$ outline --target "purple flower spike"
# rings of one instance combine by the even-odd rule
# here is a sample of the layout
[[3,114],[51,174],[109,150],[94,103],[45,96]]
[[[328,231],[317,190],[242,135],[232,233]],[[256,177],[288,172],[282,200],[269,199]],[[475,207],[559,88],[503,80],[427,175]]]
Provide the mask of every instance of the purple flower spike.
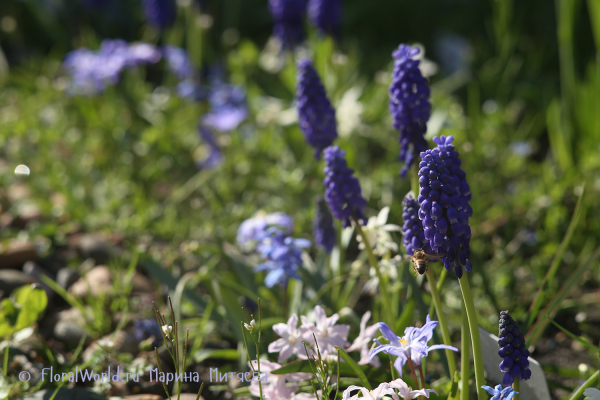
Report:
[[337,37],[340,33],[340,29],[342,10],[342,4],[341,0],[309,0],[308,5],[308,15],[310,23],[314,26],[317,27],[321,34],[330,34]]
[[335,111],[327,97],[326,93],[317,73],[314,69],[310,60],[303,60],[298,63],[297,91],[296,96],[300,128],[303,132],[308,143],[315,148],[315,157],[320,160],[322,150],[331,145],[337,137],[337,129]]
[[[402,228],[403,236],[403,243],[406,248],[406,252],[408,256],[413,256],[415,249],[420,248],[424,250],[426,254],[431,254],[432,250],[428,240],[426,238],[424,225],[428,228],[434,228],[434,222],[428,215],[427,224],[423,224],[418,218],[419,205],[412,195],[408,194],[404,199],[403,219],[404,223]],[[423,203],[427,207],[431,208],[431,203],[426,197]]]
[[320,197],[317,199],[316,212],[313,221],[313,235],[316,243],[320,245],[325,249],[327,253],[331,253],[337,241],[337,237],[333,222],[333,217],[324,198]]
[[400,161],[405,163],[400,173],[403,178],[417,155],[429,148],[424,136],[427,130],[427,122],[430,116],[431,106],[429,101],[430,91],[427,80],[423,77],[419,68],[420,61],[413,58],[418,55],[420,50],[402,43],[392,55],[395,60],[391,83],[389,89],[390,98],[389,103],[390,112],[394,121],[394,128],[400,131]]
[[269,9],[275,21],[274,34],[281,42],[284,49],[292,49],[304,41],[305,36],[303,19],[306,8],[306,0],[269,0]]
[[419,183],[421,190],[419,197],[420,206],[418,214],[423,226],[425,239],[429,241],[432,251],[437,253],[447,270],[454,269],[457,277],[462,277],[463,269],[471,271],[472,267],[469,260],[471,231],[468,220],[472,213],[472,209],[469,204],[471,193],[466,180],[466,175],[460,167],[461,163],[458,153],[452,144],[453,136],[433,137],[436,148],[420,153],[422,160],[419,165]]
[[360,184],[357,178],[353,174],[355,170],[348,168],[345,158],[345,151],[340,150],[339,146],[329,146],[324,150],[325,166],[324,172],[326,176],[324,181],[325,191],[325,198],[334,216],[342,221],[345,228],[351,226],[351,217],[361,220],[365,226],[368,220],[363,213],[363,211],[367,204],[366,200],[362,197]]
[[524,380],[528,380],[531,376],[528,358],[530,354],[525,345],[524,335],[521,331],[519,327],[507,311],[500,312],[499,329],[499,345],[500,349],[498,353],[503,359],[499,366],[502,372],[505,372],[503,379],[503,385],[510,386],[515,379]]
[[175,0],[144,0],[142,1],[144,8],[146,17],[149,24],[160,30],[164,30],[174,24],[176,15],[176,5]]

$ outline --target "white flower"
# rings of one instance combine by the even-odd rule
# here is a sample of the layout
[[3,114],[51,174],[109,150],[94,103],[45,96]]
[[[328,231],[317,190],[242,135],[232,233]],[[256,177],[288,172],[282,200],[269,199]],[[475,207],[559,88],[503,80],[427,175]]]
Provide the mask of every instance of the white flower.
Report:
[[600,390],[599,390],[595,388],[587,388],[583,393],[586,397],[587,395],[586,400],[600,400]]
[[[260,374],[267,373],[266,380],[261,381],[263,395],[265,399],[273,400],[276,399],[291,399],[296,393],[298,389],[298,385],[287,386],[287,382],[298,382],[309,379],[313,375],[310,373],[295,373],[278,375],[270,374],[271,371],[280,368],[282,365],[265,360],[260,360]],[[253,379],[249,387],[250,393],[255,396],[260,396],[260,390],[258,382]],[[254,370],[258,370],[258,364],[257,360],[253,360],[252,363]]]
[[303,342],[313,343],[313,339],[311,333],[311,326],[302,326],[298,329],[298,318],[296,314],[293,314],[288,321],[287,324],[282,323],[274,324],[273,329],[281,338],[268,345],[268,352],[279,352],[278,362],[282,362],[294,354],[301,358],[306,358],[306,353]]
[[[398,252],[398,246],[395,240],[391,236],[390,232],[395,231],[401,231],[401,227],[393,224],[386,224],[390,209],[388,206],[382,208],[377,217],[370,217],[366,226],[362,228],[370,244],[373,248],[375,255],[382,256],[391,252]],[[365,250],[365,245],[362,241],[362,237],[358,234],[359,247],[361,250]]]
[[[360,332],[359,334],[347,351],[360,351],[361,358],[358,364],[361,365],[369,364],[369,356],[370,346],[375,335],[379,328],[377,324],[374,324],[367,328],[366,325],[372,313],[368,310],[361,319],[360,328]],[[373,358],[370,363],[375,367],[380,367],[380,362],[378,358]]]
[[[371,391],[363,387],[353,386],[355,385],[350,386],[344,391],[343,395],[342,400],[359,400],[358,394],[363,393],[361,399],[370,400],[379,400],[384,396],[393,393],[393,390],[391,390],[388,383],[382,383],[375,389]],[[351,397],[351,392],[355,390],[359,390],[359,392]]]
[[97,341],[97,344],[101,347],[107,349],[113,348],[114,347],[114,343],[110,340],[106,339],[101,339]]
[[165,335],[165,336],[169,336],[171,333],[173,329],[171,325],[164,325],[163,327],[162,325],[162,330]]
[[253,318],[248,325],[248,323],[244,323],[244,327],[249,331],[253,331],[253,330],[256,326],[256,322]]
[[302,325],[312,329],[314,331],[321,354],[325,359],[328,355],[337,353],[336,346],[343,348],[347,347],[347,338],[350,327],[349,325],[335,325],[340,316],[337,313],[328,318],[327,317],[325,311],[322,307],[317,305],[314,310],[316,322],[316,326],[308,320],[305,316],[301,316],[302,320]]
[[428,398],[431,391],[437,395],[437,392],[433,389],[429,389],[411,390],[405,382],[401,379],[397,379],[389,383],[390,388],[394,388],[398,390],[398,395],[394,392],[392,390],[392,396],[394,400],[399,400],[399,396],[407,400],[415,398],[419,396],[424,396]]
[[[383,259],[379,260],[379,269],[382,276],[387,277],[391,280],[396,280],[398,276],[397,271],[398,266],[402,263],[402,258],[399,254],[394,257],[389,259]],[[363,291],[371,294],[375,292],[379,284],[379,280],[375,268],[370,267],[369,273],[370,279],[364,284]]]

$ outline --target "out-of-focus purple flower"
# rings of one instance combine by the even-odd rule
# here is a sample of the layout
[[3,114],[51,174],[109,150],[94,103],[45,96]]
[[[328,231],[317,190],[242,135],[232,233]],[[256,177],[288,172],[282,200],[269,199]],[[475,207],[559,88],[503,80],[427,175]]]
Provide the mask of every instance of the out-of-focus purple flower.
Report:
[[281,42],[284,49],[292,49],[302,42],[305,36],[303,21],[304,15],[306,8],[306,0],[269,0],[269,9],[275,21],[274,34]]
[[153,45],[146,43],[141,42],[132,43],[129,47],[129,58],[127,64],[129,66],[133,66],[137,65],[150,63],[154,63],[158,62],[161,58],[161,52]]
[[260,242],[267,234],[267,229],[270,227],[277,227],[284,230],[285,232],[292,233],[294,229],[294,220],[292,216],[282,212],[276,212],[270,214],[260,215],[247,219],[239,226],[236,239],[237,243],[241,246],[245,245],[249,242]]
[[189,78],[182,81],[176,86],[175,91],[178,96],[189,101],[199,101],[203,100],[207,98],[210,91],[210,88],[206,86],[198,84],[194,79]]
[[246,101],[246,94],[242,87],[221,83],[213,87],[209,95],[210,111],[204,115],[203,124],[222,132],[228,132],[237,128],[248,116],[248,109]]
[[481,387],[488,392],[488,394],[494,396],[489,399],[492,400],[512,400],[515,395],[520,392],[515,392],[513,388],[509,386],[503,389],[502,385],[498,385],[494,388],[484,385]]
[[394,121],[394,128],[400,131],[400,153],[399,160],[405,163],[400,172],[403,177],[412,164],[416,155],[423,151],[427,150],[428,146],[424,136],[427,130],[426,124],[430,116],[431,106],[429,102],[430,91],[427,80],[423,77],[419,68],[420,60],[413,58],[418,55],[420,50],[416,47],[401,44],[397,50],[393,52],[394,66],[391,83],[389,89],[390,98],[389,103],[390,112]]
[[156,319],[151,318],[149,319],[140,319],[134,320],[134,334],[137,341],[141,342],[150,338],[151,337],[155,337],[151,346],[158,347],[162,340],[162,335],[161,330]]
[[295,239],[288,236],[276,228],[270,230],[271,234],[267,237],[263,238],[257,249],[266,260],[265,262],[253,268],[255,272],[264,271],[268,271],[265,281],[265,285],[270,288],[277,284],[287,286],[288,280],[292,278],[301,279],[297,272],[298,268],[303,265],[301,248],[310,247],[310,242],[305,239]]
[[167,61],[168,68],[180,79],[182,80],[194,77],[194,67],[187,53],[184,49],[169,45],[165,45],[162,50],[164,56]]
[[149,24],[160,30],[164,30],[174,24],[176,16],[176,5],[175,0],[142,0],[147,20]]
[[499,366],[502,372],[505,372],[502,384],[509,387],[515,379],[524,380],[528,380],[531,376],[528,358],[530,354],[526,346],[523,332],[521,332],[519,327],[510,315],[508,311],[502,311],[499,322],[499,339],[498,343],[500,348],[498,354],[503,359]]
[[209,129],[200,125],[199,128],[199,132],[201,139],[205,142],[209,149],[208,154],[204,159],[198,160],[196,161],[196,165],[197,169],[205,169],[214,167],[222,163],[224,159],[224,156],[220,148],[216,142],[213,132]]
[[324,172],[326,176],[324,180],[325,192],[325,198],[334,216],[342,221],[345,228],[351,226],[351,217],[361,220],[366,225],[367,219],[363,212],[367,202],[362,196],[359,180],[353,174],[355,170],[348,168],[345,158],[345,151],[340,150],[339,146],[329,146],[324,150],[325,166]]
[[309,20],[313,26],[317,27],[322,34],[328,34],[339,37],[342,12],[342,0],[309,0],[308,5],[308,14]]
[[313,235],[316,243],[323,247],[327,253],[331,253],[337,241],[337,237],[335,229],[333,225],[333,217],[325,200],[322,196],[317,199],[316,212],[313,221]]
[[422,221],[425,239],[429,241],[432,250],[440,256],[447,270],[454,270],[457,277],[462,278],[463,268],[469,272],[473,269],[469,260],[471,229],[468,221],[473,212],[469,202],[471,198],[470,188],[466,181],[466,173],[460,168],[461,162],[458,153],[452,143],[453,137],[440,136],[432,138],[438,147],[421,153],[422,160],[419,165],[419,183],[421,190],[418,199],[420,204],[419,217]]
[[322,150],[331,145],[337,137],[337,129],[335,111],[326,95],[326,93],[317,73],[313,67],[311,61],[306,59],[298,62],[297,90],[296,96],[298,111],[299,124],[305,136],[306,140],[311,146],[315,148],[315,157],[320,160]]
[[86,48],[81,48],[68,53],[63,63],[65,69],[71,77],[71,84],[70,91],[74,93],[95,94],[103,91],[107,86],[116,84],[123,69],[128,67],[157,62],[160,58],[160,52],[152,45],[144,43],[134,43],[130,45],[119,39],[112,40],[108,39],[102,42],[99,51],[93,51]]
[[403,243],[406,249],[407,255],[413,257],[415,249],[423,249],[426,254],[431,254],[432,250],[428,240],[425,239],[423,225],[418,216],[419,209],[419,205],[412,195],[410,194],[404,198],[403,219],[404,223],[402,227],[403,237]]

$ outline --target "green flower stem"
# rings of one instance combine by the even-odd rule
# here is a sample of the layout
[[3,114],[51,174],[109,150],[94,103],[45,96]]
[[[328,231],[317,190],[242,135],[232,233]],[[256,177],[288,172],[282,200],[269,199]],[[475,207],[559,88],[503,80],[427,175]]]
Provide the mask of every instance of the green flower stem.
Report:
[[469,400],[469,386],[470,352],[469,329],[468,319],[464,301],[460,303],[462,307],[461,322],[461,400]]
[[519,398],[520,394],[517,392],[520,392],[520,379],[518,378],[514,379],[513,388],[517,393],[513,398],[513,400],[519,400]]
[[463,275],[459,280],[462,293],[467,314],[471,337],[474,360],[475,376],[478,396],[479,400],[483,400],[487,398],[485,390],[481,387],[485,384],[483,361],[481,343],[479,329],[475,308],[469,283],[467,273],[463,273]]
[[366,235],[362,229],[360,223],[356,218],[352,217],[355,224],[356,229],[358,233],[361,237],[371,266],[375,269],[379,284],[378,286],[381,292],[381,298],[383,305],[384,311],[388,325],[393,326],[394,322],[390,302],[390,298],[387,291],[387,285],[383,278],[383,276],[380,271],[378,262],[372,250],[371,245]]
[[[429,284],[430,289],[438,320],[442,330],[442,336],[444,344],[451,347],[452,345],[445,314],[442,310],[442,305],[437,286],[435,277],[432,268],[428,268],[426,274]],[[454,352],[452,350],[446,349],[446,353],[450,375],[450,380],[457,368],[454,356]]]

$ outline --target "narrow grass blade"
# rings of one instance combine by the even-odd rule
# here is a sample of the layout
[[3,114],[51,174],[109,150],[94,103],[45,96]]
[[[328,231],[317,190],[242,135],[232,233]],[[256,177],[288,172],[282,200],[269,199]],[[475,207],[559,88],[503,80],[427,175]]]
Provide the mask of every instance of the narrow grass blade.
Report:
[[577,389],[574,391],[569,400],[576,400],[580,398],[585,390],[586,389],[594,385],[597,380],[600,376],[600,370],[598,370],[586,381]]
[[600,348],[597,347],[572,333],[557,323],[552,319],[548,316],[545,317],[555,326],[574,340],[578,341],[580,343],[584,346],[590,349],[599,353],[600,355]]
[[528,326],[531,326],[538,316],[546,293],[555,276],[565,251],[571,240],[575,229],[579,221],[581,214],[585,192],[585,184],[584,184],[568,228],[566,233],[548,270],[533,301],[529,311]]
[[530,328],[526,336],[526,346],[534,345],[541,336],[548,323],[548,319],[545,318],[546,315],[553,319],[555,309],[558,305],[568,293],[573,286],[590,267],[595,264],[600,256],[600,248],[597,248],[586,260],[582,262],[569,278],[563,285],[559,291],[553,298],[538,318],[537,322],[532,326]]
[[341,356],[346,362],[354,371],[354,372],[362,382],[363,386],[369,390],[373,390],[366,376],[360,367],[344,350],[337,346],[336,348]]

